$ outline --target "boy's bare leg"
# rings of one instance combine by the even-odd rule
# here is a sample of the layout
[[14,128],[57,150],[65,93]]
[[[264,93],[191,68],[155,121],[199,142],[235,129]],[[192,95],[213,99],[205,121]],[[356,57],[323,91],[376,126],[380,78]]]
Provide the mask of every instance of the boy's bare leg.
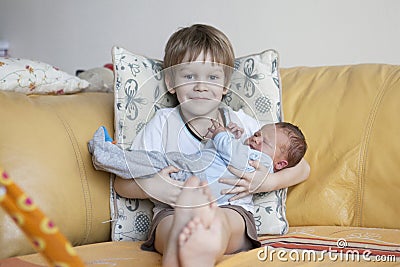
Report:
[[218,208],[218,209],[213,222],[207,230],[198,218],[191,220],[183,229],[178,237],[179,253],[179,259],[181,266],[197,266],[206,267],[213,266],[221,259],[224,254],[228,254],[235,253],[239,251],[251,249],[252,245],[245,232],[245,225],[242,216],[234,210],[227,208]]
[[162,265],[165,266],[179,266],[178,255],[178,236],[187,223],[195,217],[199,218],[199,219],[205,227],[209,226],[213,220],[215,215],[216,207],[215,203],[212,203],[212,195],[208,187],[201,183],[197,177],[190,177],[185,183],[181,193],[178,198],[176,204],[174,216],[169,216],[163,219],[158,225],[156,230],[155,247],[157,251],[163,254]]

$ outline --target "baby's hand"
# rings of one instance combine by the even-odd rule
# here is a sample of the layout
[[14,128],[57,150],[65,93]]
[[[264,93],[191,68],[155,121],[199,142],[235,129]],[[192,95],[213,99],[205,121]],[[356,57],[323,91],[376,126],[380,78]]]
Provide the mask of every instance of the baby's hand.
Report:
[[218,121],[211,119],[212,125],[208,130],[211,134],[211,138],[213,139],[218,133],[229,130],[227,129],[221,124]]
[[235,139],[239,139],[242,135],[244,133],[244,129],[240,127],[235,123],[230,122],[227,126],[227,129],[234,135]]
[[212,138],[213,138],[219,133],[225,131],[229,131],[234,135],[235,139],[239,139],[242,135],[244,133],[244,129],[240,127],[235,123],[230,122],[227,126],[226,128],[216,120],[211,120],[212,122],[212,128],[211,126],[208,130],[212,135],[211,139]]

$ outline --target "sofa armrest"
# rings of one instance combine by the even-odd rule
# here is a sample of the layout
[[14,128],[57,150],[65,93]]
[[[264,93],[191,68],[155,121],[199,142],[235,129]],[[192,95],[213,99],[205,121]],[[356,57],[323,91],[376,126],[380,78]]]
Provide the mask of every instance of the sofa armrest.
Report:
[[[104,93],[82,93],[71,95],[52,96],[48,95],[34,96],[27,96],[23,94],[6,92],[0,92],[0,137],[1,141],[0,152],[0,164],[12,176],[14,180],[56,224],[60,230],[74,246],[106,241],[110,240],[110,223],[102,223],[110,220],[109,197],[109,174],[94,170],[87,148],[87,142],[100,125],[104,125],[109,129],[113,129],[113,95]],[[23,234],[4,211],[0,209],[0,258],[22,255],[35,252]]]

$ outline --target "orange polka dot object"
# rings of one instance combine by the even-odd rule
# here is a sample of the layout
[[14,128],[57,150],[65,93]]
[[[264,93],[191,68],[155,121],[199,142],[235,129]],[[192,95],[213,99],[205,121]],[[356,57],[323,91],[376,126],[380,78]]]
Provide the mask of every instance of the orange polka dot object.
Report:
[[50,219],[46,217],[42,211],[36,206],[32,199],[25,194],[11,179],[7,172],[0,168],[0,205],[11,217],[27,236],[36,250],[43,255],[51,266],[61,266],[65,267],[72,266],[76,267],[85,266],[77,254],[69,242]]

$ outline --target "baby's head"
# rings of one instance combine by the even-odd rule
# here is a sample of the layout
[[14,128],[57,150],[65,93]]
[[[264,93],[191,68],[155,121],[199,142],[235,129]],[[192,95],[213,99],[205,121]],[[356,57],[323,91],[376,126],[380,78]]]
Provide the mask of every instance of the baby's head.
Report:
[[166,75],[171,74],[173,77],[173,67],[171,72],[171,67],[186,62],[200,61],[205,62],[209,60],[213,63],[217,63],[223,66],[225,78],[224,81],[226,87],[229,82],[234,65],[234,53],[232,45],[226,35],[219,30],[209,25],[196,24],[189,27],[182,28],[173,34],[169,39],[165,47],[164,64],[163,68],[166,70]]
[[252,136],[245,141],[245,144],[249,145],[253,149],[260,151],[270,156],[273,160],[274,166],[274,170],[277,171],[287,167],[294,167],[303,157],[307,149],[307,144],[304,135],[298,127],[288,122],[279,122],[274,124],[266,124]]

